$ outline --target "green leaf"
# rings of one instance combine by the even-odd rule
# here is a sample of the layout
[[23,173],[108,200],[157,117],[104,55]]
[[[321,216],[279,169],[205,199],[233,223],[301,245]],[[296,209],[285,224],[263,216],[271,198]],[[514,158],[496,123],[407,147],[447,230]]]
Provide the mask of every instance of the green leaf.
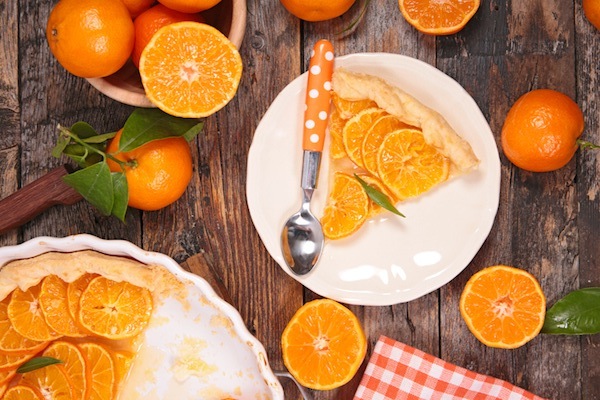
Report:
[[82,139],[85,139],[99,135],[92,126],[85,122],[79,121],[71,126],[70,131]]
[[576,142],[578,146],[582,149],[600,149],[600,145],[597,145],[593,143],[579,139]]
[[109,132],[111,133],[100,134],[84,139],[83,141],[90,144],[100,144],[104,143],[113,138],[116,134],[116,132]]
[[358,181],[361,185],[369,197],[377,204],[387,210],[401,217],[405,217],[406,216],[397,210],[388,197],[388,196],[383,193],[367,183],[356,174],[354,176]]
[[124,222],[128,204],[128,190],[127,181],[124,173],[120,172],[113,172],[111,175],[113,188],[114,200],[112,209],[111,214],[115,216]]
[[541,333],[579,335],[600,333],[600,287],[575,290],[556,302],[546,313],[545,321]]
[[60,134],[56,144],[51,153],[53,157],[58,158],[60,158],[63,153],[63,152],[70,142],[70,138],[66,136]]
[[114,195],[113,182],[110,170],[106,162],[101,162],[93,165],[70,174],[63,177],[64,181],[78,192],[89,202],[101,212],[105,215],[110,215],[112,211],[114,203]]
[[169,137],[180,136],[190,141],[203,130],[203,121],[199,119],[193,119],[174,117],[158,109],[148,108],[137,108],[128,118],[124,126],[122,135],[119,144],[119,151],[125,152],[130,151],[148,142]]
[[63,363],[58,359],[51,357],[43,356],[35,357],[31,359],[23,364],[17,369],[17,373],[24,373],[33,371],[50,365]]

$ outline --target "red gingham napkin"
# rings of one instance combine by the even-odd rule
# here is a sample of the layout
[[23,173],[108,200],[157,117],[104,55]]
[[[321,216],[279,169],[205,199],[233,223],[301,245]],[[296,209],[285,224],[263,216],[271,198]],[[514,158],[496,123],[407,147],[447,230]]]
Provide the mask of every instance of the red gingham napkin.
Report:
[[381,335],[353,400],[388,400],[405,399],[409,400],[424,399],[453,400],[462,399],[485,400],[520,400],[525,399],[540,400],[544,399],[502,380],[473,372],[444,361],[436,357],[387,337]]

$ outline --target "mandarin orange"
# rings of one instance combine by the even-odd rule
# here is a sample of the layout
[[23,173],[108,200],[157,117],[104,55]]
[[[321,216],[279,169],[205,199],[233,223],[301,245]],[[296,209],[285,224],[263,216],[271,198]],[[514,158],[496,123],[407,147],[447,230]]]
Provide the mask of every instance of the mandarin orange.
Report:
[[293,15],[303,20],[312,22],[332,19],[340,16],[350,9],[356,0],[280,0],[283,6]]
[[115,393],[116,376],[113,358],[110,351],[101,344],[91,342],[87,342],[79,345],[83,355],[89,365],[87,379],[87,383],[88,387],[86,399],[93,400],[101,400],[112,399]]
[[354,177],[342,172],[336,172],[334,175],[332,185],[329,191],[325,207],[321,220],[324,236],[330,239],[340,239],[348,236],[358,230],[365,222],[370,212],[370,199],[359,182]]
[[154,4],[155,0],[121,0],[128,10],[132,18],[135,18],[148,9]]
[[583,0],[582,5],[585,15],[588,20],[595,28],[600,30],[600,1],[596,0]]
[[473,16],[480,6],[480,0],[399,0],[399,6],[402,14],[409,23],[419,31],[427,34],[440,35],[446,35],[453,34],[461,30]]
[[376,122],[381,117],[388,115],[383,109],[377,108],[370,108],[360,112],[348,120],[344,126],[342,138],[345,150],[348,157],[359,167],[364,167],[362,150],[363,146],[362,145],[367,132]]
[[52,357],[61,361],[61,365],[64,366],[66,374],[67,374],[73,386],[73,400],[81,400],[86,399],[88,382],[87,383],[86,368],[86,362],[83,354],[79,348],[75,344],[68,342],[59,340],[54,342],[43,352],[43,356]]
[[160,3],[166,6],[171,9],[186,13],[194,13],[210,9],[211,8],[218,4],[222,0],[159,0]]
[[8,316],[12,325],[17,332],[28,339],[36,341],[47,341],[55,339],[61,336],[48,325],[39,302],[39,297],[41,289],[41,281],[38,285],[30,287],[26,291],[22,291],[20,288],[16,288],[12,293],[10,301],[7,308]]
[[74,388],[63,366],[59,364],[54,364],[22,374],[19,384],[21,384],[29,386],[44,394],[44,399],[61,400],[72,400],[73,398]]

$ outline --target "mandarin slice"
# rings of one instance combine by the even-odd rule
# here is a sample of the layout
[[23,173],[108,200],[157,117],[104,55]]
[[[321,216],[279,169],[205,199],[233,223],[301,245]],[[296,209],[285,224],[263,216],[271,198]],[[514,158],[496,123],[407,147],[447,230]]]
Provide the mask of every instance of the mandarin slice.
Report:
[[73,386],[73,399],[76,400],[84,399],[86,394],[87,381],[86,372],[86,364],[85,359],[81,351],[75,344],[68,342],[59,340],[54,342],[44,351],[43,355],[61,360],[67,374]]
[[54,364],[22,374],[21,378],[18,384],[22,384],[32,387],[41,393],[42,393],[44,399],[61,400],[69,400],[73,399],[73,394],[74,390],[63,365],[58,364]]
[[20,334],[32,340],[41,341],[49,341],[61,336],[51,328],[47,323],[39,303],[39,296],[41,289],[41,282],[23,292],[19,287],[13,291],[11,297],[7,310],[10,321],[15,330]]
[[328,390],[336,388],[345,384],[354,376],[362,363],[366,354],[367,344],[365,336],[359,321],[352,311],[340,304],[330,299],[318,299],[305,304],[296,312],[287,325],[282,335],[282,347],[284,363],[289,371],[301,385],[318,390]]
[[241,78],[243,65],[239,52],[230,40],[215,28],[206,24],[195,22],[179,22],[165,26],[155,33],[142,52],[139,68],[143,86],[150,101],[165,112],[175,116],[193,118],[206,117],[221,109],[235,96]]
[[337,108],[334,107],[331,112],[329,121],[328,130],[331,139],[330,146],[330,157],[333,159],[338,159],[342,158],[346,156],[346,152],[344,147],[342,135],[343,130],[346,120],[342,119]]
[[22,364],[34,357],[34,353],[8,353],[0,352],[0,371],[4,372],[13,369],[15,369]]
[[114,362],[110,352],[106,348],[101,345],[96,343],[89,342],[78,345],[80,348],[89,366],[88,373],[88,395],[85,399],[94,400],[101,400],[112,399],[115,393],[115,385],[116,379]]
[[396,117],[392,115],[387,115],[380,118],[367,130],[362,143],[362,155],[363,167],[376,177],[378,175],[377,166],[377,155],[379,148],[385,137],[388,134],[396,130],[404,128],[409,128],[410,126],[402,122]]
[[343,141],[345,150],[349,158],[359,167],[363,167],[362,146],[366,133],[376,121],[384,115],[388,115],[384,110],[377,108],[369,108],[358,113],[347,121],[343,129]]
[[421,132],[413,129],[401,129],[388,134],[382,143],[378,152],[378,175],[381,180],[397,198],[401,200],[419,195],[428,191],[433,187],[447,179],[449,172],[449,160],[434,147],[426,143]]
[[513,349],[523,345],[538,335],[543,326],[546,312],[546,299],[537,279],[528,272],[521,269],[501,265],[486,268],[473,275],[466,284],[460,299],[460,312],[470,331],[485,345],[492,347]]
[[79,311],[80,307],[79,303],[81,295],[91,281],[91,280],[100,275],[96,274],[86,273],[74,281],[69,283],[67,287],[67,296],[69,313],[78,326],[80,330],[84,330],[79,321]]
[[334,105],[340,114],[340,117],[345,120],[349,119],[357,114],[362,111],[371,108],[376,108],[378,107],[377,103],[369,99],[357,100],[354,101],[341,98],[336,92],[332,92],[332,101]]
[[414,27],[421,32],[436,35],[447,35],[456,33],[463,28],[476,12],[480,4],[480,0],[399,0],[399,7],[406,20]]
[[0,302],[0,352],[19,354],[36,353],[42,350],[46,346],[48,342],[42,341],[35,341],[27,338],[17,332],[12,325],[8,316],[8,305],[11,297],[9,296]]
[[121,339],[130,338],[141,333],[148,323],[152,313],[152,297],[150,291],[145,288],[139,287],[127,282],[116,282],[101,276],[92,279],[82,294],[80,300],[79,320],[84,328],[96,335],[111,339]]
[[324,234],[327,238],[334,239],[339,239],[348,236],[360,228],[366,220],[370,211],[370,201],[368,196],[357,179],[345,173],[339,172],[335,172],[333,179],[332,186],[329,192],[321,222]]
[[115,377],[118,384],[125,380],[131,366],[133,360],[134,354],[130,352],[120,350],[122,351],[114,351],[112,352],[115,369]]
[[45,277],[42,281],[39,297],[39,304],[46,321],[49,327],[61,335],[73,337],[81,337],[86,335],[78,326],[75,320],[71,315],[69,311],[68,297],[67,293],[68,283],[64,281],[56,275],[50,275]]
[[7,390],[4,395],[3,400],[45,400],[42,393],[32,387],[25,385],[21,384],[21,385],[14,386]]

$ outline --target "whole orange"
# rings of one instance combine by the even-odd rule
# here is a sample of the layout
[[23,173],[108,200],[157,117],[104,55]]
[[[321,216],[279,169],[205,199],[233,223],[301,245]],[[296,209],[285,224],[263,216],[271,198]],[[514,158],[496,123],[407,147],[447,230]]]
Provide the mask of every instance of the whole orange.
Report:
[[184,21],[191,21],[202,22],[203,19],[199,13],[185,13],[171,9],[161,4],[157,4],[139,15],[134,21],[135,35],[134,45],[131,57],[135,66],[139,68],[139,62],[142,52],[154,34],[162,27],[172,23]]
[[154,4],[155,0],[121,0],[129,11],[131,17],[134,18],[141,14],[144,11],[150,8]]
[[572,99],[563,93],[549,89],[538,89],[527,93],[522,96],[513,104],[506,117],[501,134],[501,142],[504,153],[511,162],[522,169],[535,172],[544,172],[556,170],[566,165],[575,153],[578,147],[577,140],[584,130],[584,120],[582,111]]
[[49,17],[46,29],[46,37],[51,51],[62,66],[71,73],[78,76],[87,78],[108,76],[121,68],[126,62],[130,56],[134,40],[134,31],[133,22],[125,5],[119,0],[60,0],[53,9]]
[[160,3],[174,10],[186,13],[194,13],[210,9],[222,0],[159,0]]
[[107,162],[111,171],[116,172],[124,172],[127,181],[129,197],[128,205],[141,210],[158,210],[176,201],[185,191],[192,177],[192,159],[190,146],[184,138],[175,137],[151,141],[129,152],[118,152],[118,146],[122,132],[122,128],[111,141],[107,148],[106,152],[124,163],[121,164],[107,157]]
[[290,13],[303,20],[312,22],[317,21],[322,21],[335,18],[345,13],[355,2],[355,0],[280,0],[282,4]]
[[590,22],[595,27],[600,30],[600,0],[583,0],[582,6],[583,6],[584,13],[586,17]]

